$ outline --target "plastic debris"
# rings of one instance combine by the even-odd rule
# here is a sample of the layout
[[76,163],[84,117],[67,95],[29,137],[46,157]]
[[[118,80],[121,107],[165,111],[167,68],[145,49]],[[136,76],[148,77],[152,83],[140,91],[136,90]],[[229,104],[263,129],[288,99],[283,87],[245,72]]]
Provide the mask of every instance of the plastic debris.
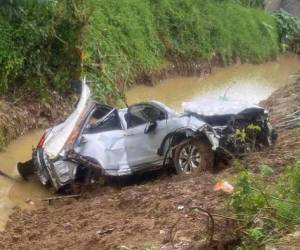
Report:
[[179,210],[183,210],[184,208],[184,206],[182,205],[178,205],[177,208]]
[[35,204],[31,199],[27,199],[25,202],[30,205],[35,205]]
[[225,181],[220,181],[216,183],[214,187],[214,191],[221,191],[219,190],[223,191],[227,193],[232,193],[234,189],[234,188],[229,182]]

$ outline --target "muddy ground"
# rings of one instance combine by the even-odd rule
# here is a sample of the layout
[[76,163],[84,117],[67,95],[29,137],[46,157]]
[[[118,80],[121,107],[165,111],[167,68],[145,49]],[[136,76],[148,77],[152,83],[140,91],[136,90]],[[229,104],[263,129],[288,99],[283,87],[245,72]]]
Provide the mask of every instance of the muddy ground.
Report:
[[[213,187],[217,180],[222,179],[232,180],[233,167],[228,166],[215,173],[204,173],[198,176],[190,177],[180,177],[166,171],[138,176],[122,182],[122,184],[114,182],[102,187],[96,186],[87,191],[83,192],[79,199],[70,199],[54,201],[49,206],[47,202],[35,201],[32,211],[23,211],[16,209],[12,215],[5,231],[0,233],[0,249],[130,249],[222,249],[239,238],[235,231],[235,223],[228,217],[232,216],[227,204],[228,194],[213,191]],[[243,160],[244,164],[255,171],[258,165],[265,163],[273,166],[277,173],[281,172],[288,163],[294,160],[300,148],[300,128],[288,129],[279,129],[279,138],[275,146],[247,156]],[[300,80],[275,92],[263,105],[270,110],[272,124],[279,124],[287,115],[300,107]],[[212,228],[207,215],[201,208],[210,212],[214,218],[214,230]],[[209,240],[213,235],[213,241]],[[210,241],[211,245],[207,246]]]
[[[286,164],[291,162],[295,160],[300,154],[300,126],[293,129],[281,128],[277,127],[278,137],[277,144],[273,147],[265,149],[259,152],[253,153],[244,159],[245,164],[253,168],[259,163],[267,164],[275,167],[275,169],[278,173],[283,170]],[[300,109],[300,79],[294,82],[275,91],[272,96],[260,104],[270,111],[270,119],[271,123],[275,126],[282,124],[287,116],[292,113]]]

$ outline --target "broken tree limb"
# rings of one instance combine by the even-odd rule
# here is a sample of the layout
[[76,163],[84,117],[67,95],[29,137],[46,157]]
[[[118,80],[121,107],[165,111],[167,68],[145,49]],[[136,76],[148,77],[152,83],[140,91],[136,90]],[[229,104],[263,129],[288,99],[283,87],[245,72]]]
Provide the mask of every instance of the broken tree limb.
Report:
[[236,221],[245,222],[245,220],[232,217],[219,214],[212,213],[210,214],[214,217],[219,217],[225,219]]
[[[263,193],[264,197],[270,197],[268,198],[273,199],[287,203],[296,204],[296,205],[300,205],[300,202],[296,201],[283,199],[269,194],[264,193],[264,195]],[[262,191],[255,188],[251,187],[252,190],[262,193]],[[268,203],[269,207],[272,207],[269,205]]]
[[67,199],[72,198],[78,198],[82,196],[79,194],[75,195],[67,195],[59,196],[49,197],[45,199],[42,199],[42,201],[47,201],[50,205],[53,200]]
[[0,170],[0,176],[2,176],[12,181],[18,181],[16,179],[12,177]]
[[203,213],[207,216],[208,216],[210,223],[211,221],[211,226],[209,229],[209,222],[207,226],[208,227],[208,231],[210,231],[209,236],[209,237],[208,241],[210,245],[212,244],[215,232],[215,223],[214,219],[212,215],[209,211],[198,206],[194,206],[190,208],[190,209],[194,210],[192,209],[197,209]]
[[174,230],[179,222],[181,221],[182,217],[179,217],[177,220],[172,226],[169,232],[169,239],[173,249],[174,249],[174,239],[175,235],[173,234]]

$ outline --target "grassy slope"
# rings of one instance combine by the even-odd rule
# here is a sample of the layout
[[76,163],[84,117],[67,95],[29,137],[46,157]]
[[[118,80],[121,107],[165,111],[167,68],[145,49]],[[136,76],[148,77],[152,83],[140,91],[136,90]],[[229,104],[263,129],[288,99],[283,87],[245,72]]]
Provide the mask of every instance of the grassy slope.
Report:
[[223,59],[225,63],[238,56],[244,61],[260,62],[270,57],[278,52],[278,42],[275,24],[273,18],[259,9],[247,8],[229,1],[213,0],[192,0],[188,1],[170,0],[113,0],[109,1],[97,0],[86,41],[87,48],[85,58],[90,78],[97,79],[95,91],[98,98],[103,100],[108,96],[117,97],[114,84],[116,80],[122,79],[127,85],[133,83],[134,76],[141,72],[159,68],[168,61],[178,59],[185,61],[199,59],[209,60],[217,56]]

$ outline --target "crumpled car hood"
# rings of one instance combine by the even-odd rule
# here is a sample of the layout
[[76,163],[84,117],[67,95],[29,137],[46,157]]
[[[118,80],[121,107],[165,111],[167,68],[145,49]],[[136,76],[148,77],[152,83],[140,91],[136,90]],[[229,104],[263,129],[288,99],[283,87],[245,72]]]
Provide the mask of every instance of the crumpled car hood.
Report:
[[200,101],[190,102],[183,102],[182,104],[182,108],[184,112],[189,113],[196,113],[204,116],[225,115],[235,115],[247,109],[254,109],[252,108],[264,110],[260,107],[251,103],[243,102],[230,99],[222,97],[218,98],[212,99],[204,99]]

